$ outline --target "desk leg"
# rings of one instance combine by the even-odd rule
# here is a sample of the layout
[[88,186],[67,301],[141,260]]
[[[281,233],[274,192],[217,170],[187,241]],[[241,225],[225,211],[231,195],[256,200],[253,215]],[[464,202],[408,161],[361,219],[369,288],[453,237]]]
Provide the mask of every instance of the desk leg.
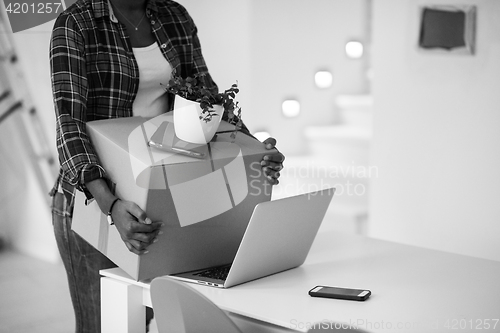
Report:
[[127,333],[144,333],[146,329],[145,308],[143,304],[142,288],[106,277],[101,277],[101,333],[112,333],[116,332]]

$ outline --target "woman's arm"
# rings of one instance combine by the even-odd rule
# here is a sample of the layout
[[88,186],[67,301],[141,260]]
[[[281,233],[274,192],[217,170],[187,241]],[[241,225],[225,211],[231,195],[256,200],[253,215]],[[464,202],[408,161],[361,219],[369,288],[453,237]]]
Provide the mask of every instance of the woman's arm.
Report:
[[122,239],[129,250],[136,254],[142,254],[147,253],[147,247],[155,241],[160,231],[162,224],[161,222],[152,222],[141,208],[133,202],[121,200],[114,195],[110,190],[105,180],[101,178],[89,182],[85,185],[97,202],[102,212],[106,214],[110,212],[114,223]]
[[[104,169],[100,164],[94,148],[86,132],[87,112],[87,96],[89,87],[86,72],[85,47],[85,40],[77,23],[70,14],[62,14],[56,21],[52,36],[50,50],[50,57],[52,85],[56,115],[56,139],[60,162],[65,180],[77,189],[85,192],[88,198],[95,198],[102,212],[107,214],[115,197],[109,188],[105,180],[106,174]],[[112,216],[116,226],[123,240],[130,251],[139,254],[146,253],[146,247],[154,241],[159,231],[162,222],[153,223],[135,203],[119,200],[113,205]]]
[[71,14],[63,14],[56,19],[52,35],[50,47],[50,60],[52,87],[56,117],[56,142],[59,155],[59,160],[63,171],[64,179],[73,186],[89,195],[84,185],[91,180],[105,177],[105,171],[100,164],[94,149],[86,132],[88,83],[86,73],[85,50],[85,41],[80,28]]

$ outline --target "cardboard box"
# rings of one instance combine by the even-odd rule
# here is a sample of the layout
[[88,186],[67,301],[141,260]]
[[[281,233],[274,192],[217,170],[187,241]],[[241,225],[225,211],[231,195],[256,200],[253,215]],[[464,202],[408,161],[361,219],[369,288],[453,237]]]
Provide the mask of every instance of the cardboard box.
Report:
[[172,115],[165,114],[151,119],[136,117],[88,122],[87,130],[101,162],[115,186],[116,195],[121,199],[136,202],[153,221],[164,221],[163,234],[159,236],[159,241],[149,246],[149,253],[139,256],[132,253],[128,250],[114,226],[108,226],[95,201],[86,207],[83,194],[77,195],[73,217],[73,229],[136,280],[142,280],[232,262],[254,208],[258,203],[271,200],[271,186],[261,171],[260,162],[265,154],[269,154],[262,143],[242,133],[237,133],[235,138],[231,138],[232,125],[222,122],[216,140],[209,144],[210,155],[202,159],[162,151],[149,147],[147,143],[156,130],[165,122],[172,122]]

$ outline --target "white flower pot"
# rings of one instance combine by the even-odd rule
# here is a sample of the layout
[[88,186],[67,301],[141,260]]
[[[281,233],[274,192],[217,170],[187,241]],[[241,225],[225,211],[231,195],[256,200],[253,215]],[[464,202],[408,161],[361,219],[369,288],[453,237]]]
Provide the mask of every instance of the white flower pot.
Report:
[[179,96],[175,96],[173,115],[175,132],[178,138],[184,141],[197,144],[205,144],[211,141],[215,134],[222,118],[223,108],[221,105],[214,105],[214,110],[217,115],[214,115],[211,120],[207,122],[200,118],[203,111],[200,106],[200,103],[188,100]]

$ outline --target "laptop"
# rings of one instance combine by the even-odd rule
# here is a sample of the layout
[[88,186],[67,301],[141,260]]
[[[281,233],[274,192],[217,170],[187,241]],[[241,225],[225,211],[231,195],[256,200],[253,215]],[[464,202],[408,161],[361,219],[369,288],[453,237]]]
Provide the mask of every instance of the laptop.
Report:
[[197,270],[179,274],[169,275],[174,279],[221,288],[227,288],[297,267],[303,264],[306,258],[336,189],[329,188],[323,190],[257,204],[254,210],[233,262],[225,265]]

